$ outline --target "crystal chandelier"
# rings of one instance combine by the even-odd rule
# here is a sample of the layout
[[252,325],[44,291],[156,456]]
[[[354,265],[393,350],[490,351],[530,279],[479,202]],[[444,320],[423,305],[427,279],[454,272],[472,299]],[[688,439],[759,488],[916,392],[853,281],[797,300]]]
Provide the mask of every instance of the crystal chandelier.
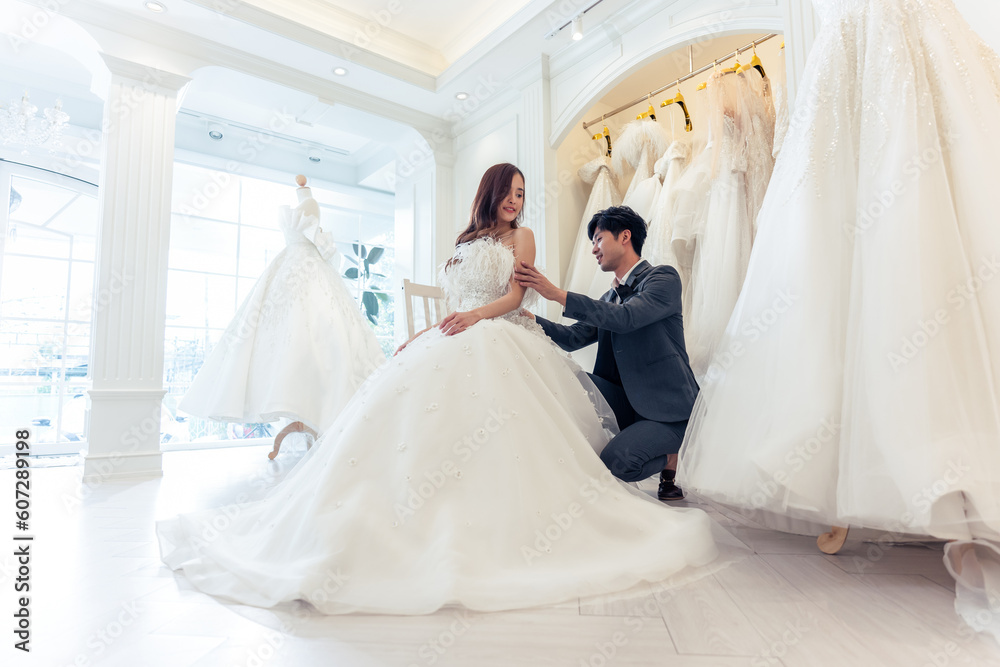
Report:
[[26,90],[20,101],[12,100],[8,106],[0,105],[0,145],[41,146],[51,141],[54,146],[58,146],[61,134],[69,119],[69,115],[62,111],[62,101],[57,99],[55,106],[45,109],[41,116],[36,116],[37,107],[29,102],[29,96]]

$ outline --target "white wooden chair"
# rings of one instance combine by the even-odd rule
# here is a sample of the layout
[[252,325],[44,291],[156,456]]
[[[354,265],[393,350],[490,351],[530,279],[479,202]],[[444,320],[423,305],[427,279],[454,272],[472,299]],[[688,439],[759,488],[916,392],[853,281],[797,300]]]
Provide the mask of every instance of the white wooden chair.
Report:
[[440,287],[415,283],[404,278],[403,285],[408,336],[412,337],[417,331],[414,318],[413,298],[422,300],[423,327],[429,327],[440,321],[447,313],[444,291]]

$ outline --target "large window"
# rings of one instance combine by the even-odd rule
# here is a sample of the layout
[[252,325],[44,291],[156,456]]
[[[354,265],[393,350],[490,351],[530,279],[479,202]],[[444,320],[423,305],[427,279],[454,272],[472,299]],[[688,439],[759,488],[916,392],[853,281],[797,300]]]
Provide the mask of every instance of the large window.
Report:
[[[285,246],[277,216],[279,205],[296,205],[295,186],[221,172],[187,164],[175,163],[170,243],[165,346],[165,412],[162,424],[162,440],[168,444],[274,436],[275,426],[262,424],[224,424],[178,414],[176,406],[241,304],[267,266]],[[394,348],[393,263],[394,224],[391,196],[327,190],[311,186],[315,198],[320,204],[323,227],[333,234],[342,255],[340,272],[387,353]],[[286,183],[294,183],[290,174]]]
[[87,430],[87,391],[90,387],[89,362],[98,221],[95,185],[35,168],[0,161],[0,223],[0,233],[4,240],[0,281],[0,422],[7,427],[0,435],[0,454],[12,452],[15,426],[30,425],[34,441],[33,452],[39,454],[75,453],[84,448]]

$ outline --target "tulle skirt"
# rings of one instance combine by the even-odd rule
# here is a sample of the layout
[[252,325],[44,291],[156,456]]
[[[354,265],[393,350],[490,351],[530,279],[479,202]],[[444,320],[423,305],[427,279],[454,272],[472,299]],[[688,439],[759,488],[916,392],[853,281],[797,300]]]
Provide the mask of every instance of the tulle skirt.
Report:
[[698,509],[671,509],[613,478],[597,456],[614,426],[610,410],[586,375],[544,336],[505,320],[485,320],[452,338],[434,330],[423,335],[368,379],[338,419],[286,479],[261,501],[182,516],[157,524],[162,558],[204,592],[265,608],[290,600],[306,600],[325,614],[364,612],[402,614],[427,614],[449,603],[486,611],[556,603],[576,597],[622,591],[640,582],[661,580],[713,561],[717,553],[708,516]]
[[[804,75],[796,110],[759,217],[759,229],[742,293],[703,383],[681,453],[679,481],[686,488],[724,503],[840,525],[853,525],[957,540],[998,539],[1000,527],[1000,227],[996,223],[996,156],[1000,151],[1000,65],[946,0],[924,0],[917,11],[900,1],[856,3],[856,10],[830,18],[819,34]],[[953,556],[953,571],[976,551]]]
[[330,425],[368,375],[386,360],[372,329],[364,319],[341,277],[323,260],[311,242],[290,243],[266,269],[205,362],[178,408],[186,413],[210,419],[241,423],[272,422],[281,418],[298,419],[319,432]]

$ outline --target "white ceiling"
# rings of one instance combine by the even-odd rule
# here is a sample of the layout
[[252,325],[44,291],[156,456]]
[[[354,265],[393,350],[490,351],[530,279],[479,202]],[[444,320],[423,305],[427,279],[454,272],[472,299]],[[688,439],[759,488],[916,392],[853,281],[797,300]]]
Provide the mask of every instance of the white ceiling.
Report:
[[522,9],[532,0],[508,0],[504,2],[471,2],[467,0],[436,0],[432,2],[416,2],[400,0],[310,0],[295,2],[279,0],[246,0],[251,4],[279,16],[316,28],[334,36],[341,36],[346,32],[356,47],[371,47],[387,56],[417,48],[425,51],[426,62],[437,62],[438,67],[431,74],[438,74],[514,17]]

